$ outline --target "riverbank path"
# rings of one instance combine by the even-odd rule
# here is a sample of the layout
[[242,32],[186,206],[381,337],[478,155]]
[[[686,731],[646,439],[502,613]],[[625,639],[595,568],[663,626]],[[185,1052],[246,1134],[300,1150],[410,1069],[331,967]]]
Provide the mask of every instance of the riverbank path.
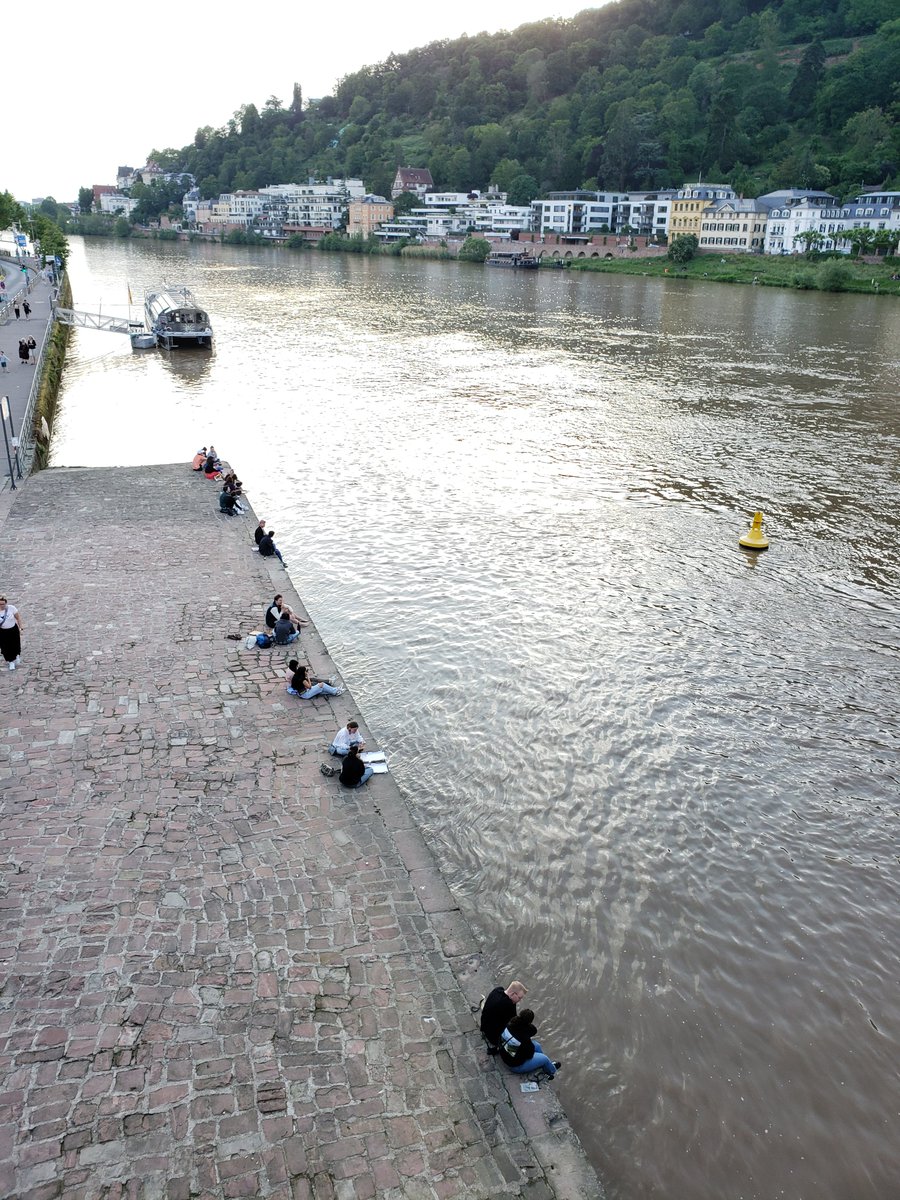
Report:
[[[13,303],[0,303],[0,347],[9,361],[6,371],[0,371],[0,395],[8,397],[14,435],[18,437],[35,376],[36,366],[20,364],[18,348],[20,339],[33,336],[36,343],[34,358],[39,364],[41,351],[48,336],[51,322],[52,287],[40,272],[29,266],[28,278],[32,288],[26,297],[32,312],[27,319],[20,305],[20,316],[16,320]],[[0,259],[6,285],[3,297],[25,299],[26,281],[18,259]],[[10,488],[9,468],[4,445],[0,436],[0,491]]]
[[338,673],[313,627],[293,647],[260,650],[226,638],[258,629],[273,593],[305,611],[283,568],[255,553],[252,515],[231,519],[218,515],[217,488],[185,466],[39,472],[17,493],[1,531],[4,595],[21,610],[24,629],[22,664],[12,672],[0,661],[0,835],[0,1195],[30,1200],[211,1200],[244,1196],[284,1200],[599,1200],[600,1190],[556,1097],[565,1075],[533,1094],[485,1052],[472,1015],[480,993],[495,983],[390,774],[375,776],[361,791],[346,791],[318,770],[333,732],[358,711],[351,695],[305,701],[286,695],[285,662],[295,652],[323,676]]

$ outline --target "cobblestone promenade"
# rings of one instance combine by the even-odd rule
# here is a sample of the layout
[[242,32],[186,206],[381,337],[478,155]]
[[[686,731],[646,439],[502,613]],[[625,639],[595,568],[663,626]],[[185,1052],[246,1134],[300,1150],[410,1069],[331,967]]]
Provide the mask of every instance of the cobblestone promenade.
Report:
[[[531,1200],[593,1200],[601,1193],[550,1087],[531,1097],[483,1052],[470,1007],[491,980],[390,776],[375,777],[361,793],[347,792],[318,771],[326,739],[355,709],[351,696],[305,702],[287,696],[279,674],[289,653],[246,649],[223,635],[259,627],[265,602],[279,589],[297,604],[284,572],[251,550],[252,520],[219,517],[216,487],[181,467],[46,471],[26,483],[0,526],[0,588],[21,611],[25,632],[21,669],[0,668],[2,828],[0,860],[0,1195],[28,1200],[180,1200],[231,1197],[325,1200],[527,1197]],[[316,671],[336,673],[314,629],[299,642]]]

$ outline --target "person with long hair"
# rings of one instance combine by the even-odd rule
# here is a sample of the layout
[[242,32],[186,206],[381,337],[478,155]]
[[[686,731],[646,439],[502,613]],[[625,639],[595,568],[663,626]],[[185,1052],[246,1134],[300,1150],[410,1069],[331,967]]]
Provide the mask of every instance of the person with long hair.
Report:
[[7,663],[9,670],[15,670],[20,663],[22,622],[18,609],[14,606],[8,603],[5,597],[0,596],[0,652]]

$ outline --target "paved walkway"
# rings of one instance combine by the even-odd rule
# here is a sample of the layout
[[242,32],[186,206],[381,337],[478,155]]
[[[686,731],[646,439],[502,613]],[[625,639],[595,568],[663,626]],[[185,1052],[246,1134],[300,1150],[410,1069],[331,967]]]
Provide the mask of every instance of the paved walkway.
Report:
[[[1,670],[0,809],[0,1195],[25,1200],[216,1200],[223,1197],[331,1200],[527,1197],[531,1200],[592,1200],[601,1193],[549,1085],[533,1096],[483,1053],[471,1007],[492,980],[390,776],[375,777],[361,793],[347,792],[319,773],[327,737],[356,710],[351,697],[305,702],[287,696],[279,676],[289,652],[246,650],[223,635],[258,628],[265,604],[280,590],[302,611],[283,570],[256,555],[249,537],[255,520],[220,517],[215,486],[181,467],[46,471],[30,479],[10,508],[3,531],[3,589],[22,612],[25,634],[21,669]],[[335,671],[315,630],[302,634],[300,650],[323,674]]]
[[[35,355],[36,361],[47,337],[50,325],[51,301],[51,287],[42,275],[29,271],[30,277],[35,279],[33,288],[27,298],[32,311],[28,320],[20,307],[20,319],[15,319],[12,304],[5,311],[5,318],[0,312],[0,348],[9,360],[7,372],[0,371],[0,395],[8,396],[14,434],[18,436],[35,374],[35,366],[21,365],[18,353],[19,339],[33,336],[37,344]],[[24,277],[16,260],[1,259],[0,268],[4,269],[7,289],[4,294],[14,297],[20,293],[24,296]],[[0,433],[0,490],[10,487],[9,468],[5,448]]]

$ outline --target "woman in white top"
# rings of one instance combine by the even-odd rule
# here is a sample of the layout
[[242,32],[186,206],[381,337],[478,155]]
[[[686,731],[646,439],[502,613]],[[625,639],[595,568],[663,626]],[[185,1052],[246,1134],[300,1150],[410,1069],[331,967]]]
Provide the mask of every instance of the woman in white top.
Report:
[[0,651],[8,664],[10,670],[16,669],[20,658],[22,625],[19,613],[15,606],[8,604],[5,597],[0,596]]

